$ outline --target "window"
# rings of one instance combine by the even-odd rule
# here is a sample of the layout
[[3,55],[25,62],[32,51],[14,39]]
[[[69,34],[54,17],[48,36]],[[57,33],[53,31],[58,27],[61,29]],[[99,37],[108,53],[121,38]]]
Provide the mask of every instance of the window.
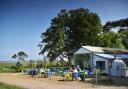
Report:
[[124,61],[126,65],[127,68],[128,66],[128,59],[124,59]]
[[96,61],[96,67],[101,69],[102,70],[106,69],[105,68],[105,61]]

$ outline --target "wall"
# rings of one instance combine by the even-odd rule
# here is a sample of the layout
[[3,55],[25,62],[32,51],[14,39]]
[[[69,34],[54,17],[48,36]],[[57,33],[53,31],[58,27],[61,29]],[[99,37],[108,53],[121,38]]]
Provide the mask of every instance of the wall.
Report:
[[74,53],[76,54],[80,54],[91,53],[91,52],[84,48],[80,48],[79,50]]
[[109,73],[108,60],[102,57],[95,55],[93,55],[93,64],[95,68],[96,64],[96,61],[105,61],[105,71],[104,69],[105,73],[109,74]]

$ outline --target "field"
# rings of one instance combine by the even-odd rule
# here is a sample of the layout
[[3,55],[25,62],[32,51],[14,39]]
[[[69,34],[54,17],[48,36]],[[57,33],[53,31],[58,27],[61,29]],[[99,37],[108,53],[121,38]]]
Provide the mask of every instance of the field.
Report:
[[3,61],[1,61],[0,64],[0,73],[9,72],[15,72],[15,68],[16,62]]
[[[16,72],[16,61],[0,61],[0,73],[12,73]],[[22,63],[25,69],[26,66],[27,68],[27,63],[29,62],[22,62]]]

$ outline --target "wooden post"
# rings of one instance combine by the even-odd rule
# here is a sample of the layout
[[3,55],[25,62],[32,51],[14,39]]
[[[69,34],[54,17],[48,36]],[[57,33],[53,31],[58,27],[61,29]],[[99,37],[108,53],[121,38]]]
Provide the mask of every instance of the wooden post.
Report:
[[97,76],[98,78],[97,73],[97,66],[96,69],[96,87],[97,85]]
[[92,59],[91,57],[92,65],[91,63],[92,69],[93,70],[94,70],[93,61],[93,51],[91,54]]
[[116,52],[114,52],[114,61],[116,58]]

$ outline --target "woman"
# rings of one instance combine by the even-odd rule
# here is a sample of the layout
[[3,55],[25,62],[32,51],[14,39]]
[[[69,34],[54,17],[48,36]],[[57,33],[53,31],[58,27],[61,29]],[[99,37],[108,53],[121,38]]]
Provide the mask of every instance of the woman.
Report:
[[73,71],[73,76],[75,79],[76,81],[78,76],[78,71],[76,67],[75,67]]

